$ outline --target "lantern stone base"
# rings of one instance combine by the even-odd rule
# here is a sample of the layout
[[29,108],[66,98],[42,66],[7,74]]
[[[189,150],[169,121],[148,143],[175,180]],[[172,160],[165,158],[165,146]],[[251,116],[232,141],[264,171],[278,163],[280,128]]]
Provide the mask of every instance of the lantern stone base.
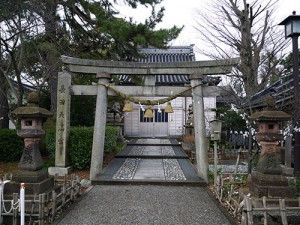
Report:
[[17,182],[24,183],[36,183],[41,181],[47,178],[48,178],[48,173],[46,170],[30,171],[23,171],[21,170],[14,173],[13,174],[12,180]]
[[294,176],[294,168],[282,165],[281,166],[283,175],[288,176]]
[[[53,177],[49,177],[40,182],[34,183],[25,183],[25,189],[26,195],[36,195],[44,193],[48,193],[53,190],[54,186],[54,179]],[[4,195],[11,195],[14,193],[19,193],[20,191],[20,186],[21,182],[11,181],[5,185]]]
[[256,169],[258,171],[262,173],[263,174],[279,175],[282,174],[282,169],[278,160],[275,154],[263,154],[265,155],[261,155],[257,164]]
[[[40,194],[46,194],[47,197],[53,191],[59,190],[60,186],[54,184],[54,177],[49,177],[47,172],[43,170],[39,171],[19,171],[14,174],[12,180],[5,184],[4,191],[4,196],[3,196],[5,200],[13,200],[14,196],[14,193],[20,193],[20,184],[25,182],[25,196],[26,200],[31,200],[38,199]],[[39,211],[39,204],[33,204],[33,206],[25,203],[25,211],[28,215],[31,214],[37,214]],[[14,224],[11,216],[3,216],[3,224]],[[18,221],[17,224],[21,224]]]
[[[40,139],[35,139],[25,138],[24,143],[25,141],[25,147],[19,163],[19,169],[23,171],[35,171],[39,170],[43,168],[43,161],[39,148],[38,141]],[[29,145],[28,143],[29,141]]]
[[283,175],[269,174],[264,174],[259,172],[255,172],[250,175],[249,183],[248,181],[250,193],[255,197],[261,198],[263,196],[271,198],[291,198],[295,197],[295,189],[294,187],[289,185],[288,179],[284,176]]
[[5,186],[5,190],[4,194],[8,194],[19,193],[20,191],[20,185],[21,183],[25,183],[26,195],[31,195],[44,193],[48,192],[53,189],[54,185],[54,178],[48,176],[48,172],[45,170],[40,170],[38,171],[18,171],[14,173],[13,172],[12,180],[8,183]]

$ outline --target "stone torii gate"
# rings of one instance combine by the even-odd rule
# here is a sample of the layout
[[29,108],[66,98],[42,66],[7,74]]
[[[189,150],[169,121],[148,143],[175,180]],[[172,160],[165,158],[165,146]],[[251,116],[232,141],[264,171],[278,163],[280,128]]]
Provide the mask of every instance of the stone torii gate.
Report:
[[[64,70],[58,74],[57,109],[55,167],[51,169],[53,173],[65,174],[69,172],[68,150],[67,146],[70,126],[70,101],[71,95],[97,95],[93,140],[90,174],[91,181],[96,180],[101,173],[103,164],[104,143],[108,95],[117,95],[106,86],[111,79],[111,75],[141,75],[145,76],[145,86],[113,86],[115,90],[130,96],[170,96],[170,93],[178,93],[185,92],[181,96],[193,96],[194,122],[197,169],[198,175],[208,183],[208,177],[207,173],[208,169],[207,148],[205,138],[205,128],[204,105],[203,97],[212,96],[218,96],[227,91],[229,87],[206,86],[202,84],[203,75],[226,74],[231,72],[232,67],[238,63],[239,59],[235,59],[204,61],[157,63],[126,62],[120,61],[103,61],[82,59],[63,56],[61,58],[64,65]],[[189,76],[192,91],[184,92],[188,87],[164,86],[155,86],[155,74],[181,74]],[[95,74],[98,81],[98,85],[71,85],[71,73]]]

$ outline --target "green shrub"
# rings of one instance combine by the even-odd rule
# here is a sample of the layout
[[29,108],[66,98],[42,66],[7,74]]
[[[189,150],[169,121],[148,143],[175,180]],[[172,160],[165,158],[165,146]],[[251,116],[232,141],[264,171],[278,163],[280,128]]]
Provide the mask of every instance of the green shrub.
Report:
[[296,194],[299,198],[300,194],[300,176],[299,172],[297,172],[293,175],[295,176],[294,179],[294,184],[296,192]]
[[50,159],[54,160],[55,159],[55,155],[56,135],[55,129],[51,129],[53,130],[48,130],[46,133],[46,139],[45,137],[46,146]]
[[[90,168],[91,156],[93,140],[93,127],[72,127],[70,130],[69,141],[68,145],[69,151],[69,155],[72,167],[75,169],[79,169],[81,170]],[[115,148],[117,139],[118,132],[116,128],[108,126],[107,125],[105,133],[104,153],[109,154],[113,152]],[[53,160],[55,157],[55,131],[53,130],[48,132],[46,140],[49,155]]]
[[108,154],[112,153],[116,146],[118,135],[118,131],[115,127],[111,126],[107,126],[106,125],[105,134],[104,152],[104,153]]
[[17,136],[17,132],[16,130],[8,129],[0,129],[0,161],[11,162],[16,162],[20,160],[23,151],[24,145],[23,138]]
[[75,127],[70,129],[69,144],[68,143],[69,149],[69,155],[73,168],[78,169],[87,169],[90,167],[91,157],[91,153],[93,141],[93,128],[87,127]]

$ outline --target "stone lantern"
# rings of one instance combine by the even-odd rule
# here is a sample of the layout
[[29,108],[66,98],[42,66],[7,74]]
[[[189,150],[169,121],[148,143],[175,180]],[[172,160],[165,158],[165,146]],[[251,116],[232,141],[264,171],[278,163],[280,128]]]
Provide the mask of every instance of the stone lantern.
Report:
[[216,187],[217,183],[217,166],[218,162],[217,147],[217,142],[221,140],[221,139],[222,121],[220,120],[215,119],[215,120],[210,121],[210,130],[211,140],[214,141],[214,184]]
[[257,197],[293,197],[295,193],[294,191],[294,187],[290,186],[286,177],[282,175],[282,169],[279,161],[276,156],[276,149],[278,145],[278,141],[282,140],[284,136],[280,133],[280,129],[279,127],[281,122],[290,120],[291,116],[283,111],[279,111],[275,109],[275,102],[273,98],[269,96],[265,99],[268,106],[262,111],[256,112],[251,115],[249,119],[258,122],[258,132],[255,136],[261,147],[261,151],[257,165],[256,170],[252,173],[250,177],[249,186],[251,194]]
[[210,130],[211,140],[214,141],[220,141],[221,139],[222,122],[223,121],[219,120],[215,119],[216,120],[213,120],[209,122],[210,124]]
[[[13,174],[11,185],[19,188],[19,183],[26,183],[27,194],[31,186],[35,190],[31,190],[35,193],[41,193],[48,189],[53,183],[51,178],[48,178],[48,172],[43,169],[43,160],[39,148],[39,143],[42,136],[44,136],[45,132],[42,128],[42,124],[48,117],[52,116],[52,113],[45,109],[38,106],[39,99],[38,98],[38,93],[33,92],[28,95],[27,104],[26,106],[16,108],[12,113],[12,116],[17,117],[21,122],[21,127],[17,132],[18,136],[24,138],[24,148],[19,164],[19,171]],[[30,182],[33,185],[29,185]]]

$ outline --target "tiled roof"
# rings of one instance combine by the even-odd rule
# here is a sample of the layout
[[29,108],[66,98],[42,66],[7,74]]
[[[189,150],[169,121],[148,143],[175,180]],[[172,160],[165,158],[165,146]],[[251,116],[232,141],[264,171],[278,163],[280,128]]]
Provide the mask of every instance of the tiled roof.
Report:
[[193,51],[193,45],[189,46],[181,46],[171,47],[167,49],[147,48],[140,49],[139,51],[143,56],[144,54],[144,58],[138,59],[138,61],[143,62],[178,62],[195,61],[195,55]]
[[171,84],[185,84],[189,83],[189,80],[187,75],[156,75],[155,79],[156,81],[156,85]]
[[251,103],[251,108],[254,110],[260,110],[266,107],[265,99],[267,96],[271,96],[275,98],[276,104],[277,109],[286,111],[290,110],[291,113],[294,106],[295,105],[293,100],[294,98],[294,92],[293,75],[291,72],[287,72],[289,73],[283,75],[280,79],[276,81],[272,84],[267,87],[265,87],[260,91],[259,91],[250,98],[250,103],[246,101],[241,105],[245,108],[249,108],[250,110],[250,105]]
[[[138,50],[144,57],[138,59],[135,61],[144,62],[150,62],[148,63],[157,62],[178,62],[195,61],[195,55],[193,51],[193,45],[188,46],[181,46],[171,47],[167,49],[147,48],[142,48]],[[187,75],[155,75],[156,81],[156,85],[184,85],[189,84],[189,80]],[[119,78],[120,84],[126,85],[132,83],[131,76],[125,75],[120,75]]]
[[[135,60],[141,62],[147,62],[151,63],[160,62],[158,63],[165,62],[182,62],[195,61],[195,55],[193,51],[193,45],[188,46],[174,46],[167,49],[147,48],[142,48],[138,51],[144,56]],[[161,74],[159,75],[155,75],[155,86],[183,86],[191,84],[187,75],[165,75]],[[209,86],[213,86],[218,85],[221,81],[220,77],[209,76],[205,76],[203,82],[208,84]],[[128,75],[119,75],[118,78],[121,85],[133,85],[132,77]]]

